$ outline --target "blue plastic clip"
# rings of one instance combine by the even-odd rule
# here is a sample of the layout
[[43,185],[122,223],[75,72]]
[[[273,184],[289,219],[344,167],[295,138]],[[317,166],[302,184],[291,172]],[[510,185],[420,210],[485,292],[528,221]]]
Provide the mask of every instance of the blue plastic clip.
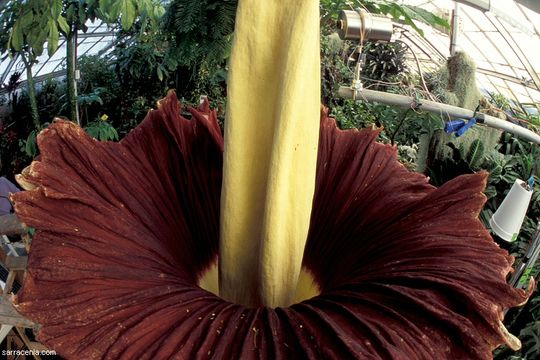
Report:
[[535,176],[531,176],[528,180],[527,182],[530,189],[534,189],[535,182],[534,177]]
[[465,120],[463,119],[456,119],[458,120],[447,121],[445,125],[444,131],[449,134],[450,134],[458,130],[465,125]]
[[471,118],[466,124],[456,131],[456,137],[460,137],[461,136],[474,125],[477,123],[476,118]]

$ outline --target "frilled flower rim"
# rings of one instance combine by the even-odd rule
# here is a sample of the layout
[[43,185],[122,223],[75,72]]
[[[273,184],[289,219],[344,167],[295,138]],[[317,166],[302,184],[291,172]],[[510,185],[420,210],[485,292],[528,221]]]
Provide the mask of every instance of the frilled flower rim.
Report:
[[41,156],[19,180],[32,190],[13,195],[16,212],[26,225],[38,229],[30,254],[27,276],[17,299],[17,310],[41,325],[38,338],[66,358],[110,358],[133,359],[198,358],[339,359],[353,358],[432,359],[491,358],[492,349],[502,343],[514,341],[501,325],[503,310],[525,301],[527,294],[505,284],[513,259],[495,244],[477,217],[486,199],[482,193],[487,178],[485,173],[460,177],[436,189],[420,174],[409,172],[396,160],[396,148],[376,142],[377,130],[339,130],[325,109],[322,113],[315,190],[309,231],[302,268],[312,276],[321,294],[286,308],[246,308],[225,301],[198,286],[200,280],[219,258],[219,221],[223,141],[214,111],[205,104],[198,109],[189,109],[193,119],[182,118],[178,100],[171,92],[157,110],[150,111],[143,123],[119,143],[99,142],[87,136],[82,129],[67,121],[57,121],[37,137]]

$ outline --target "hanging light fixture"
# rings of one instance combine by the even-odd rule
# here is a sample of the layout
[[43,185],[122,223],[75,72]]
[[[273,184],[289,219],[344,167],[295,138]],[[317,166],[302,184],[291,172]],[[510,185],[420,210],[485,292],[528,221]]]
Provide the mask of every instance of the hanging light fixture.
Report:
[[365,41],[369,40],[374,41],[390,41],[393,33],[393,25],[392,20],[385,16],[368,13],[368,12],[362,9],[356,10],[343,10],[340,12],[337,24],[338,33],[341,39],[348,40],[352,40]]

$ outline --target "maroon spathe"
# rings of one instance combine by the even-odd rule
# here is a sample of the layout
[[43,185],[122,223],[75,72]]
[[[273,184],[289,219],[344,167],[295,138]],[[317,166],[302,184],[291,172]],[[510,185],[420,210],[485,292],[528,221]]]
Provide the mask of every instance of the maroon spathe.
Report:
[[27,225],[37,228],[30,255],[27,277],[18,298],[18,311],[42,325],[38,339],[68,359],[207,359],[378,359],[491,359],[491,350],[505,340],[497,327],[503,310],[526,300],[526,292],[509,287],[504,280],[513,260],[505,251],[498,248],[477,218],[484,201],[485,173],[460,177],[435,190],[423,175],[407,171],[397,160],[394,147],[376,143],[377,130],[341,131],[323,110],[314,203],[304,263],[322,289],[321,295],[285,309],[248,309],[225,301],[197,287],[198,278],[218,259],[219,218],[223,141],[214,111],[210,111],[206,103],[200,110],[189,109],[194,119],[181,118],[179,103],[171,92],[158,109],[150,112],[142,124],[119,143],[97,142],[72,123],[58,120],[38,137],[41,156],[24,179],[38,186],[35,190],[14,194],[16,213]]

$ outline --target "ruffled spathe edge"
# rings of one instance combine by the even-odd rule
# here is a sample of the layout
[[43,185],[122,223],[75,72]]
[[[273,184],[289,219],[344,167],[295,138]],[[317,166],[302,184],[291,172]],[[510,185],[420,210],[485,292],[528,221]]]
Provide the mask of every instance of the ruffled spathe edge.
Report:
[[177,99],[171,93],[158,109],[150,112],[145,121],[120,143],[100,143],[90,138],[73,123],[58,121],[39,136],[41,157],[23,177],[35,189],[14,196],[16,209],[23,222],[38,229],[30,254],[28,273],[18,300],[19,311],[42,325],[38,338],[66,358],[109,359],[221,358],[232,359],[416,358],[421,359],[490,358],[492,348],[511,339],[500,325],[503,310],[526,301],[528,293],[508,287],[504,278],[511,269],[512,257],[497,247],[477,218],[484,201],[485,173],[460,177],[436,190],[423,175],[409,172],[396,160],[396,148],[376,143],[377,130],[341,131],[323,110],[313,213],[303,265],[314,276],[323,293],[288,308],[247,309],[224,301],[197,287],[197,279],[218,257],[218,230],[223,141],[214,114],[207,107],[193,113],[193,120],[182,119]]
[[[358,301],[366,302],[369,297],[379,300],[372,302],[406,318],[415,319],[425,327],[433,344],[425,343],[425,348],[444,349],[444,341],[439,344],[437,338],[460,338],[470,353],[448,348],[447,358],[462,358],[466,356],[490,358],[492,349],[504,342],[514,348],[520,343],[507,333],[501,322],[504,310],[524,303],[531,293],[509,287],[506,282],[506,276],[512,269],[513,258],[496,244],[478,218],[486,199],[483,193],[487,178],[486,172],[458,177],[437,189],[428,184],[428,179],[423,175],[411,172],[398,162],[396,148],[375,142],[378,130],[339,130],[323,108],[316,192],[312,216],[312,226],[308,240],[304,262],[308,271],[313,273],[322,293],[357,292]],[[444,323],[453,331],[438,331],[437,327]],[[429,327],[429,316],[437,320],[438,326]],[[410,323],[410,327],[401,329],[403,334],[417,327]],[[430,310],[423,314],[418,309],[423,306]],[[376,322],[379,315],[375,312],[371,320]],[[362,313],[370,314],[367,308]],[[386,316],[380,315],[380,322]],[[327,241],[334,236],[335,241]]]

